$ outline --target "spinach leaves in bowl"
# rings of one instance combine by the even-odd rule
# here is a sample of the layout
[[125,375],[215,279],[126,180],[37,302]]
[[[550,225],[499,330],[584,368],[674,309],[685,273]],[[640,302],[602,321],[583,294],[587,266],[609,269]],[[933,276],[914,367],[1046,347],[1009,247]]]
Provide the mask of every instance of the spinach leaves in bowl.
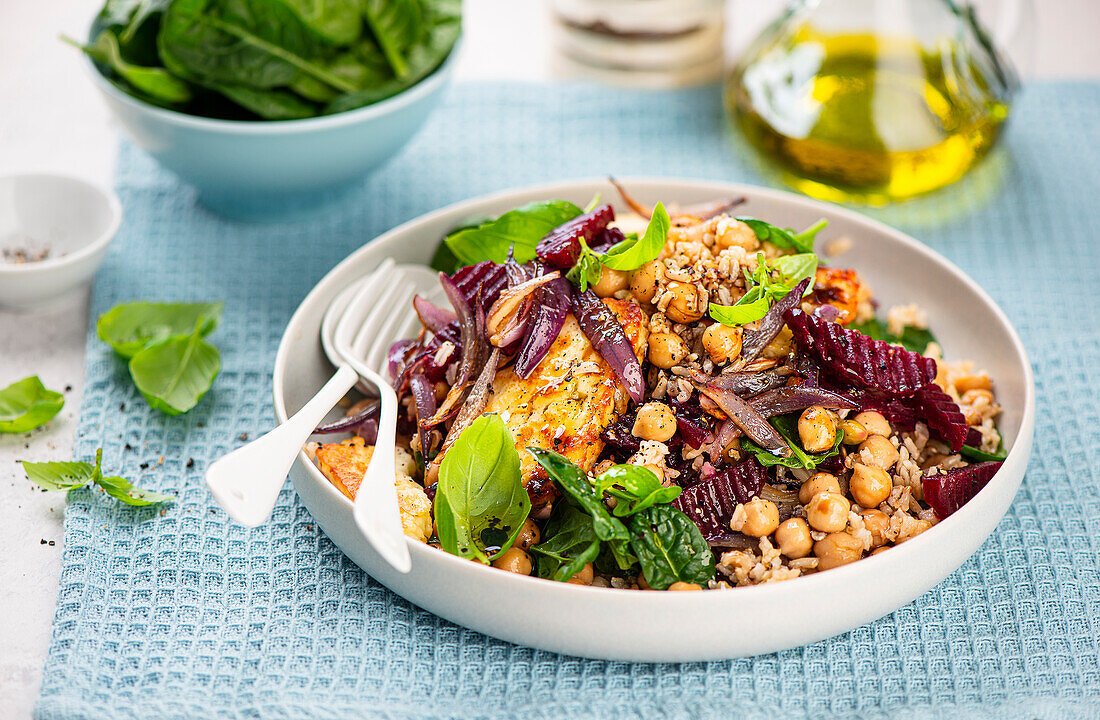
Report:
[[198,116],[242,120],[278,120],[301,119],[360,108],[398,94],[431,74],[449,54],[461,31],[461,0],[108,0],[92,27],[92,43],[81,47],[110,81],[127,93],[152,104]]

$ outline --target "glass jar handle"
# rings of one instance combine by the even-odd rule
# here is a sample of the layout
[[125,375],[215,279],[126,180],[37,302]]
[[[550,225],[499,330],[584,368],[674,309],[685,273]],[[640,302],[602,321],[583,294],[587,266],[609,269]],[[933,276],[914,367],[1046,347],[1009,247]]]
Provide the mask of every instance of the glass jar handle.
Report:
[[1025,76],[1030,73],[1034,61],[1036,16],[1034,0],[963,0],[961,9],[977,34],[989,38],[998,54],[1009,58],[1018,75]]

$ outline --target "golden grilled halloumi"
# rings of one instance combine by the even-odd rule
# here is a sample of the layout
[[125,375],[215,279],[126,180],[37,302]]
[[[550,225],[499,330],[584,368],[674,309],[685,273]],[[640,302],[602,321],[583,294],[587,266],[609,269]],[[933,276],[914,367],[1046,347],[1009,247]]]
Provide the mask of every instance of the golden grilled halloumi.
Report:
[[[527,379],[520,379],[510,367],[497,373],[485,412],[500,414],[513,436],[521,461],[522,481],[526,488],[532,480],[545,479],[545,474],[525,447],[534,446],[557,451],[586,471],[591,470],[604,445],[599,435],[627,408],[629,397],[608,365],[593,347],[581,330],[575,318],[570,313],[557,338],[545,357]],[[639,361],[645,356],[648,338],[647,316],[635,302],[610,298],[603,301],[620,321]],[[542,494],[537,486],[528,488],[536,505]]]
[[841,312],[836,322],[842,325],[848,325],[856,319],[858,309],[861,302],[869,299],[871,293],[862,283],[857,273],[850,269],[817,267],[815,282],[810,295],[804,300],[804,304],[817,305],[831,304]]
[[[312,455],[324,475],[349,499],[354,499],[372,457],[375,446],[366,445],[362,437],[353,437],[340,442],[323,444],[309,443],[306,450]],[[414,459],[402,447],[395,448],[395,486],[404,534],[425,543],[433,535],[432,505],[423,489],[411,476],[416,467]]]

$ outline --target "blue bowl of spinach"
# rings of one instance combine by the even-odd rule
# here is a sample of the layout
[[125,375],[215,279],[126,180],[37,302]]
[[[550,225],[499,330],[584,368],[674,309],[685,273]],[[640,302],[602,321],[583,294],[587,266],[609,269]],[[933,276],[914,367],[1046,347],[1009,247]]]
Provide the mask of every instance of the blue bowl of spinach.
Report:
[[314,209],[387,160],[414,135],[437,103],[450,71],[461,29],[461,0],[109,0],[94,20],[84,49],[94,67],[93,75],[109,106],[136,143],[197,189],[202,202],[220,213],[245,219],[278,220]]

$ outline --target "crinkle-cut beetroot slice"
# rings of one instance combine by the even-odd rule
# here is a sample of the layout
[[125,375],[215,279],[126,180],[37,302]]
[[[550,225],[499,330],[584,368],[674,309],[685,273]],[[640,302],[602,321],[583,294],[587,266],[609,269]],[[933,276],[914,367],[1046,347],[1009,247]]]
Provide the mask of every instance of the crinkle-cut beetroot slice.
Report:
[[943,471],[934,469],[925,474],[922,478],[923,497],[941,520],[949,516],[968,502],[992,479],[1003,463],[999,461],[989,461]]
[[591,242],[615,217],[613,208],[606,204],[566,222],[548,233],[536,246],[536,254],[539,259],[554,268],[564,270],[572,267],[577,261],[581,252],[581,237],[591,248]]
[[730,533],[729,523],[738,504],[748,502],[760,492],[767,478],[765,469],[752,457],[738,464],[720,472],[683,491],[672,504],[686,514],[700,529],[704,536],[710,539]]
[[856,331],[847,329],[835,323],[804,313],[799,307],[786,312],[784,317],[800,349],[813,355],[821,361],[826,371],[833,376],[854,386],[876,390],[894,397],[907,397],[913,395],[922,387],[932,382],[936,374],[936,362],[919,354],[882,341],[877,341]]
[[925,421],[931,430],[951,446],[951,452],[958,452],[967,441],[970,429],[963,414],[954,400],[935,384],[929,384],[919,390],[913,398],[907,402],[913,406],[917,417]]

